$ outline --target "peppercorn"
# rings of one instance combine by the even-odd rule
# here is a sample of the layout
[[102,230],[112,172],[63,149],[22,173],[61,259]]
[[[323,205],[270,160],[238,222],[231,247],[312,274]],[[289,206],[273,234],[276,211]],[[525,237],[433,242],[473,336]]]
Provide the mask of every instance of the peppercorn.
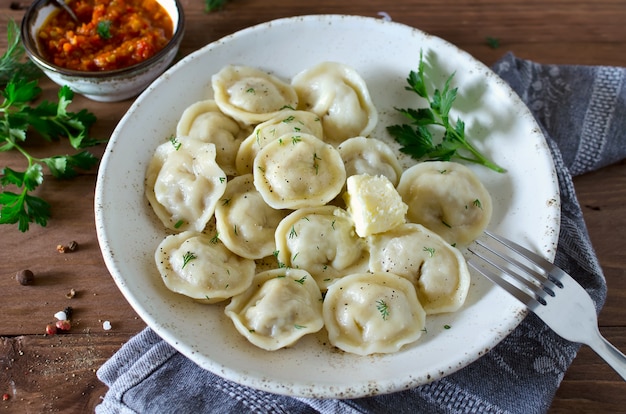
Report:
[[56,328],[58,328],[58,330],[65,331],[69,331],[71,328],[71,324],[69,320],[58,320],[55,324]]
[[71,241],[67,246],[70,251],[75,251],[78,247],[78,243],[75,241]]
[[19,271],[16,275],[16,279],[20,284],[24,286],[32,284],[34,281],[34,276],[33,272],[27,269],[26,269]]
[[57,332],[57,328],[55,324],[48,324],[46,327],[46,334],[51,336],[56,334]]

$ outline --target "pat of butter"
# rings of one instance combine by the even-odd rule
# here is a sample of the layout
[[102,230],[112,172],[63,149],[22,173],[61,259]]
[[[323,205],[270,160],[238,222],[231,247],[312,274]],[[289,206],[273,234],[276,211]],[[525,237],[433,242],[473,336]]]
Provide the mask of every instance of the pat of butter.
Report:
[[347,191],[344,197],[347,205],[347,209],[355,224],[356,233],[361,237],[365,237],[375,234],[384,232],[404,223],[408,208],[395,188],[388,178],[382,175],[375,176],[364,174],[350,176],[347,180]]

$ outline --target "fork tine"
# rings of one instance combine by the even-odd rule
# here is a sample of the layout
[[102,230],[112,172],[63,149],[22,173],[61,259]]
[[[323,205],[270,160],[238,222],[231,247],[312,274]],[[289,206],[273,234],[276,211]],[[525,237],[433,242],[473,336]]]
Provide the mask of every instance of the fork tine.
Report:
[[[501,236],[494,234],[488,231],[484,231],[484,234],[497,241],[504,246],[509,248],[522,257],[534,264],[542,271],[541,275],[551,281],[557,288],[562,288],[563,286],[561,279],[567,276],[565,272],[544,258],[514,242]],[[534,276],[539,273],[533,272]]]
[[504,269],[500,266],[478,252],[468,248],[468,249],[473,255],[473,257],[466,261],[470,266],[483,275],[491,281],[505,290],[530,309],[533,310],[545,304],[545,301],[538,295],[534,291],[532,295],[528,291],[523,290],[507,281],[504,277],[493,272],[477,262],[475,259],[478,258],[484,262],[506,274],[511,276],[511,272]]
[[513,257],[509,254],[504,254],[484,243],[479,240],[475,240],[476,244],[482,247],[492,254],[496,257],[509,264],[521,271],[522,273],[513,272],[511,269],[498,265],[494,262],[491,264],[503,272],[516,279],[530,290],[537,296],[542,297],[543,295],[542,291],[549,294],[551,296],[555,296],[554,290],[557,286],[542,269],[538,268],[538,271],[530,268]]

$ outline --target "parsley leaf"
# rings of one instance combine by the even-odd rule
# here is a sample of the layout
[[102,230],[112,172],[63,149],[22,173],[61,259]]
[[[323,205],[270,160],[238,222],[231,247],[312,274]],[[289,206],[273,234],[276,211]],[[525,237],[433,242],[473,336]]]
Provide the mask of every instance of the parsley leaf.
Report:
[[11,79],[34,79],[39,77],[43,74],[36,65],[30,60],[25,58],[25,50],[20,40],[20,29],[13,19],[9,19],[7,23],[7,48],[5,52],[0,58],[0,85],[6,85]]
[[[44,101],[35,106],[31,106],[31,102],[37,98],[41,92],[36,80],[29,81],[21,78],[10,80],[1,94],[4,99],[0,106],[0,151],[16,150],[24,156],[28,163],[25,171],[16,171],[7,167],[0,170],[0,185],[4,191],[0,193],[0,224],[18,224],[18,229],[23,232],[28,231],[30,223],[46,226],[51,213],[50,203],[29,193],[43,183],[44,177],[43,166],[47,167],[53,177],[61,179],[71,178],[77,175],[79,169],[87,170],[97,165],[98,159],[84,148],[104,142],[90,137],[88,131],[96,120],[94,115],[85,110],[75,113],[68,111],[68,106],[72,101],[74,94],[67,86],[61,87],[58,93],[58,103]],[[27,140],[27,133],[30,129],[38,132],[41,137],[48,141],[56,141],[65,136],[75,150],[83,150],[71,155],[58,155],[42,158],[37,158],[29,154],[21,144]],[[18,188],[18,192],[7,191],[8,186]]]
[[[498,172],[505,172],[505,170],[485,157],[466,139],[464,122],[459,119],[452,123],[449,114],[457,97],[458,88],[450,88],[454,73],[447,79],[442,90],[436,88],[431,97],[427,91],[423,57],[420,51],[420,60],[417,72],[410,71],[405,89],[413,92],[428,101],[428,107],[415,109],[411,108],[394,108],[409,120],[409,124],[388,125],[387,129],[390,134],[401,146],[400,151],[407,154],[416,159],[424,159],[444,161],[449,161],[455,158],[479,164]],[[432,127],[443,128],[444,132],[440,142],[436,144],[431,130]]]
[[493,49],[496,49],[500,47],[500,40],[501,39],[489,36],[486,38],[487,45]]
[[100,20],[97,24],[96,28],[96,32],[101,39],[107,40],[111,38],[112,36],[110,31],[112,22],[109,20]]

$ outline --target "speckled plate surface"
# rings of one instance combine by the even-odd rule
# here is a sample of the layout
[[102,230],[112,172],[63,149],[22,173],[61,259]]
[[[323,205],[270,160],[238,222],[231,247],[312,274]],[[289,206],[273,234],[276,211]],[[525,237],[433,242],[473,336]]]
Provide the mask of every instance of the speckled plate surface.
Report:
[[466,304],[459,312],[427,318],[427,334],[398,353],[365,357],[343,353],[328,345],[324,332],[303,338],[295,347],[270,353],[255,347],[238,334],[223,313],[223,305],[203,305],[166,290],[154,264],[154,251],[166,233],[144,198],[144,174],[156,146],[173,134],[179,117],[188,105],[211,96],[210,76],[229,63],[260,67],[288,80],[302,70],[329,59],[352,65],[365,79],[381,116],[374,136],[387,137],[385,126],[402,121],[392,107],[415,106],[416,95],[404,90],[406,75],[417,68],[421,49],[430,63],[429,75],[440,86],[455,71],[454,85],[460,89],[453,116],[461,117],[473,142],[509,171],[502,175],[480,167],[473,167],[494,197],[494,214],[490,229],[527,245],[552,260],[559,233],[560,206],[556,173],[544,138],[524,103],[490,69],[453,45],[408,26],[372,18],[350,16],[320,15],[283,19],[248,28],[210,44],[180,61],[150,86],[132,106],[113,133],[98,174],[95,204],[97,232],[106,265],[122,293],[147,324],[178,350],[204,368],[236,382],[275,393],[322,398],[348,398],[387,393],[423,384],[467,366],[494,346],[516,327],[526,313],[516,301],[475,273]]

